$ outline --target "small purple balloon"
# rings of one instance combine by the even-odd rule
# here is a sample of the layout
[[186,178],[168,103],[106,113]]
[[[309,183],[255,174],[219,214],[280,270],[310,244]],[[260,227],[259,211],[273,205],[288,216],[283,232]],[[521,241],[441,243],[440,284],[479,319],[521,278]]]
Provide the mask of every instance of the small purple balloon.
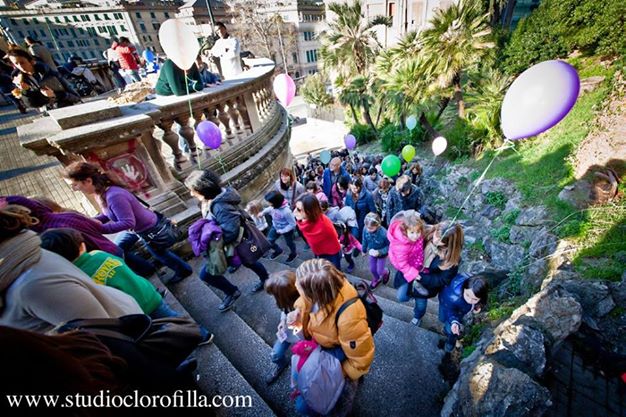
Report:
[[356,144],[357,144],[355,136],[351,134],[347,134],[344,138],[344,141],[347,149],[352,150],[356,148]]
[[222,135],[220,130],[218,126],[212,122],[206,120],[199,123],[196,129],[196,133],[203,144],[207,147],[211,149],[217,149],[220,147],[222,140]]

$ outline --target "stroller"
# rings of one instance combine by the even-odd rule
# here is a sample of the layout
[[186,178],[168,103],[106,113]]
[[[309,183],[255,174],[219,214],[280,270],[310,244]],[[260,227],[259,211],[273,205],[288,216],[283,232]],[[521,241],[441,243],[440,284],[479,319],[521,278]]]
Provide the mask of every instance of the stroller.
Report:
[[86,77],[82,75],[77,75],[71,72],[65,67],[62,66],[57,69],[59,69],[59,73],[71,86],[81,97],[97,96],[98,93],[92,84],[88,81]]

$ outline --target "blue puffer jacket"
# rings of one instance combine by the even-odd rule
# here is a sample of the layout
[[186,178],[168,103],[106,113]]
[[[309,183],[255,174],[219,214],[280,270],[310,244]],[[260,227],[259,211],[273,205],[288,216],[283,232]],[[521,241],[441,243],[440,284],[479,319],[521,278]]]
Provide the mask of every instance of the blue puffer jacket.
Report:
[[349,192],[346,197],[345,205],[351,207],[355,211],[357,219],[357,225],[359,229],[359,239],[361,239],[362,234],[364,227],[364,221],[367,214],[371,212],[376,213],[376,207],[373,199],[371,194],[363,187],[360,192],[358,200],[354,200],[352,192]]
[[458,274],[449,285],[445,287],[439,294],[439,320],[445,325],[451,325],[454,323],[462,324],[463,317],[472,310],[472,305],[467,303],[463,296],[463,284],[470,278],[463,274]]
[[363,231],[363,235],[362,250],[365,255],[370,249],[376,249],[379,253],[379,257],[383,257],[387,256],[389,247],[389,241],[387,237],[387,231],[384,227],[380,226],[374,233],[371,233],[366,230]]
[[[330,168],[326,168],[323,173],[323,190],[331,203],[332,197],[331,192],[333,184],[331,179],[332,177],[331,173]],[[350,176],[342,165],[340,168],[339,178],[344,176],[350,179]]]
[[458,273],[458,264],[447,269],[440,269],[441,259],[437,255],[432,261],[428,268],[427,267],[428,272],[420,272],[421,279],[420,282],[429,292],[428,296],[425,297],[417,296],[423,298],[429,298],[437,296],[438,294],[443,288],[451,283],[452,279],[456,277]]

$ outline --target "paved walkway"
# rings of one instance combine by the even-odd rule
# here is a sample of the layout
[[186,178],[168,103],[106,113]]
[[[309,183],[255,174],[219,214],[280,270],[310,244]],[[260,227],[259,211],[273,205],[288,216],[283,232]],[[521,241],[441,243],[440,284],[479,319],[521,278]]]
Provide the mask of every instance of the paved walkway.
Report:
[[20,146],[17,134],[17,127],[28,123],[41,116],[33,110],[23,116],[13,105],[0,107],[0,195],[22,195],[30,197],[43,196],[51,199],[65,207],[85,211],[79,194],[73,192],[69,186],[62,180],[59,174],[61,165],[55,158],[46,156],[37,156],[32,152]]

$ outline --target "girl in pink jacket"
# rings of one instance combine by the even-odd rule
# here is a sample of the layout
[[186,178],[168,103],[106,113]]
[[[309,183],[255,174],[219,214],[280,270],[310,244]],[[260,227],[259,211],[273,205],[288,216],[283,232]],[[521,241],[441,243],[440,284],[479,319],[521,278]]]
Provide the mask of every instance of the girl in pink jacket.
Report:
[[[391,263],[397,270],[394,280],[394,287],[398,289],[397,295],[398,301],[403,302],[409,301],[413,291],[419,291],[419,288],[414,288],[414,286],[423,288],[418,282],[421,278],[419,274],[424,270],[423,266],[424,256],[423,247],[425,224],[421,219],[419,213],[414,210],[400,211],[391,221],[387,234],[388,239],[390,243],[389,250],[389,259]],[[419,325],[420,321],[417,317],[417,312],[414,311],[415,316],[411,323],[415,325]]]

